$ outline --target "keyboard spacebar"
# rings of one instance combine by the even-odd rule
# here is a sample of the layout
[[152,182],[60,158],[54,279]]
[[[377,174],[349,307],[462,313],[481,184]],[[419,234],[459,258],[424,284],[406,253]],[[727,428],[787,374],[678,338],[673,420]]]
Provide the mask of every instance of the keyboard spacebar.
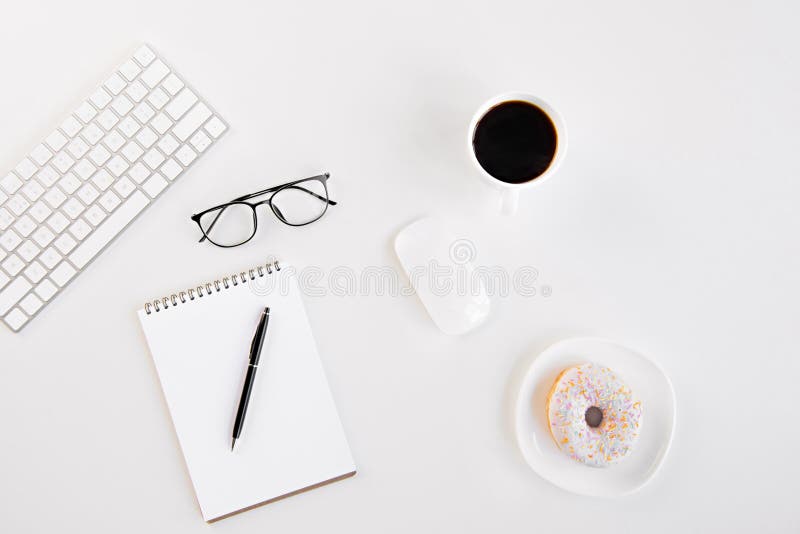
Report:
[[140,191],[136,191],[112,214],[80,245],[70,254],[69,259],[77,268],[83,268],[95,256],[149,203],[149,199]]

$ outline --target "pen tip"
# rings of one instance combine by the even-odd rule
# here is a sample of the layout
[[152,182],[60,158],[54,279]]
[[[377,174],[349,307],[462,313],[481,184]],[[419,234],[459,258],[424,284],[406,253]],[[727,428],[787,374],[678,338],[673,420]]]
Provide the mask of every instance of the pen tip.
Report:
[[231,451],[235,450],[234,449],[234,445],[235,446],[236,439],[235,438],[232,440]]

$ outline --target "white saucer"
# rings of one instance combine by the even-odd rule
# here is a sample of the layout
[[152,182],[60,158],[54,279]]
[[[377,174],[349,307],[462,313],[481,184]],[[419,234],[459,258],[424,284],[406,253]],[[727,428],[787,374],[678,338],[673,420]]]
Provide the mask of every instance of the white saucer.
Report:
[[[656,364],[641,354],[614,342],[598,338],[578,338],[561,341],[544,350],[532,363],[523,380],[516,403],[515,424],[519,447],[527,463],[542,477],[563,489],[584,495],[610,497],[631,493],[639,489],[652,479],[664,460],[672,442],[676,413],[675,395],[670,380]],[[546,411],[546,400],[551,387],[560,372],[568,367],[591,361],[613,369],[634,391],[642,401],[643,415],[640,437],[633,451],[618,463],[605,468],[589,467],[571,459],[558,449],[550,433]]]

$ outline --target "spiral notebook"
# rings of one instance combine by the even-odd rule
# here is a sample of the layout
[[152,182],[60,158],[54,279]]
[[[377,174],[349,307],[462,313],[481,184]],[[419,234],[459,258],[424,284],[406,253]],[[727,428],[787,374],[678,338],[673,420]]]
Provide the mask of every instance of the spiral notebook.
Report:
[[[146,303],[138,314],[152,356],[203,517],[208,522],[290,495],[354,475],[356,470],[311,332],[292,268],[273,262]],[[232,453],[231,433],[248,362],[249,348],[261,311],[267,306],[271,307],[271,317],[243,432]]]

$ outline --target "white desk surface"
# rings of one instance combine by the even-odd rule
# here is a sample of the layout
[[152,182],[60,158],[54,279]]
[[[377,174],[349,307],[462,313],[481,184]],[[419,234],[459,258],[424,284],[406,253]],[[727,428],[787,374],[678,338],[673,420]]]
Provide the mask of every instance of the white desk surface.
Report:
[[[787,532],[800,530],[797,399],[798,353],[800,142],[798,5],[788,2],[588,2],[561,4],[538,2],[271,3],[207,2],[134,2],[15,2],[5,5],[0,43],[4,73],[0,88],[0,168],[10,168],[141,41],[151,42],[231,124],[233,130],[18,336],[0,327],[0,530],[10,533],[273,532]],[[135,311],[145,299],[247,266],[272,254],[328,272],[335,267],[398,266],[390,244],[396,231],[426,213],[451,216],[475,242],[478,264],[536,267],[551,296],[497,298],[488,324],[464,337],[446,337],[437,331],[415,297],[365,295],[306,298],[308,310],[360,473],[352,479],[236,516],[209,527],[201,519]],[[679,410],[674,445],[658,477],[636,495],[612,500],[577,497],[547,483],[528,468],[517,449],[509,421],[510,386],[533,355],[557,339],[596,334],[636,347],[659,362],[674,382]],[[570,149],[557,177],[524,197],[517,217],[498,216],[495,197],[476,178],[465,156],[465,129],[473,111],[487,97],[511,89],[534,92],[561,110],[569,127]],[[198,244],[190,213],[243,192],[327,169],[338,205],[319,224],[291,229],[265,217],[258,239],[237,250],[221,250]]]

